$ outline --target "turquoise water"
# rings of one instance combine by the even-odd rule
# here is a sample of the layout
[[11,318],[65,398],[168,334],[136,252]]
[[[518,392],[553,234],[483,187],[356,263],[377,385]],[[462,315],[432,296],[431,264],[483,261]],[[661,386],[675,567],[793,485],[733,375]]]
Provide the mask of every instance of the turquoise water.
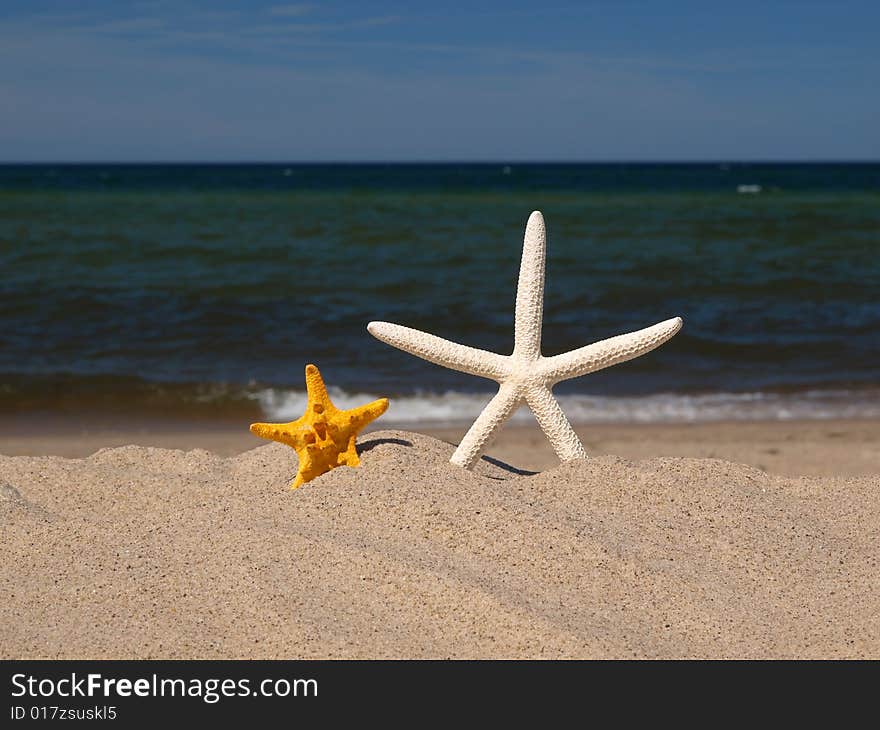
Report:
[[342,400],[372,393],[397,397],[399,419],[466,420],[491,390],[491,383],[429,365],[373,340],[364,329],[373,318],[398,322],[479,347],[508,353],[512,346],[512,316],[523,229],[531,209],[543,210],[550,230],[543,352],[553,354],[680,314],[684,330],[659,350],[632,362],[558,386],[575,420],[654,420],[749,416],[876,415],[880,370],[880,165],[452,165],[54,166],[0,166],[0,411],[82,406],[117,408],[123,403],[183,411],[259,404],[269,415],[298,415],[304,363],[317,363]]

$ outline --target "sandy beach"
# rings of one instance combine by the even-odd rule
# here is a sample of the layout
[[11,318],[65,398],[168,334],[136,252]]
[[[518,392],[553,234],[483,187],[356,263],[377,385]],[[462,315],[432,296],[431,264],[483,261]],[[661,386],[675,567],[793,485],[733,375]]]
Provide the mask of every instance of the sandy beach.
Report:
[[[663,456],[722,459],[754,466],[769,473],[793,476],[851,476],[880,474],[880,420],[841,420],[741,421],[687,424],[607,425],[578,426],[576,430],[591,455],[615,455],[632,460]],[[0,419],[0,453],[7,455],[85,457],[103,448],[132,444],[177,449],[204,449],[222,456],[235,456],[265,443],[243,428],[243,419],[196,420],[140,418],[134,423],[104,414],[82,417],[33,415]],[[554,467],[559,462],[537,424],[522,426],[507,424],[486,454],[527,471],[542,471]],[[426,427],[406,428],[457,444],[468,425],[444,428]],[[367,432],[387,427],[388,418],[368,428]],[[259,420],[261,416],[255,413],[250,420]]]
[[[474,474],[448,464],[452,444],[408,431],[378,430],[360,438],[362,468],[339,468],[291,493],[285,487],[297,468],[294,451],[219,429],[164,435],[166,446],[210,446],[225,456],[199,448],[188,451],[131,445],[101,450],[86,458],[0,456],[0,514],[2,543],[0,653],[4,658],[112,658],[705,657],[765,658],[880,657],[880,475],[877,422],[818,422],[808,423],[594,428],[582,430],[589,451],[618,453],[552,466],[528,429],[509,429],[491,454],[510,463],[483,460]],[[103,434],[30,434],[2,441],[4,453],[89,452]]]

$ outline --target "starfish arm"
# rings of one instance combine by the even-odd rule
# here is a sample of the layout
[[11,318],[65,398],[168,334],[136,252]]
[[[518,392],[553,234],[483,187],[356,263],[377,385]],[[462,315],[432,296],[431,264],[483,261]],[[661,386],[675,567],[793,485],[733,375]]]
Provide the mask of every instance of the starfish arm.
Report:
[[293,481],[290,485],[290,490],[296,490],[312,478],[313,462],[304,443],[303,446],[295,449],[298,457],[297,473]]
[[496,380],[503,379],[508,372],[507,358],[501,355],[463,345],[417,330],[399,325],[385,322],[370,322],[367,329],[373,336],[391,346],[433,363],[452,369],[478,376]]
[[302,426],[302,418],[297,421],[286,423],[254,423],[250,425],[250,431],[256,436],[288,445],[295,449],[305,445],[305,434],[309,431]]
[[479,460],[484,451],[488,447],[503,424],[510,416],[520,403],[521,399],[517,390],[503,384],[497,393],[484,409],[463,438],[450,460],[453,464],[469,469]]
[[330,405],[330,401],[326,386],[322,377],[317,367],[312,364],[308,364],[305,369],[305,375],[307,394],[310,403],[318,403],[324,406]]
[[389,403],[388,398],[382,398],[367,404],[341,412],[347,418],[350,425],[357,431],[364,427],[371,422],[380,416],[387,410]]
[[546,243],[546,233],[544,220],[540,211],[534,211],[529,218],[526,228],[518,283],[515,314],[515,337],[514,354],[536,360],[540,355],[545,277]]
[[352,435],[349,439],[346,451],[338,455],[338,464],[352,467],[356,467],[360,465],[360,460],[356,448],[356,435]]
[[641,330],[617,336],[565,353],[545,359],[542,365],[547,383],[551,385],[564,380],[576,377],[633,359],[654,349],[673,337],[682,328],[682,318],[676,317]]
[[540,427],[547,437],[560,460],[569,461],[580,458],[585,458],[587,455],[581,442],[549,388],[542,386],[530,388],[526,395],[526,401],[536,418]]

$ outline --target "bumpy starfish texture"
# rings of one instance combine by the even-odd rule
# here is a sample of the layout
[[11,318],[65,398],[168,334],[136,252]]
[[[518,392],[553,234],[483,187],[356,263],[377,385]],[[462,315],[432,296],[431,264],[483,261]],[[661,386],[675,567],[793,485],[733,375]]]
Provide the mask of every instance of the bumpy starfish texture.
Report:
[[610,338],[552,357],[541,356],[541,345],[546,249],[546,230],[542,214],[536,211],[531,214],[526,227],[515,309],[514,353],[507,356],[462,345],[410,328],[385,322],[370,322],[367,330],[379,340],[428,361],[451,369],[494,380],[500,384],[499,390],[468,431],[451,458],[452,463],[469,469],[475,464],[510,415],[524,402],[529,406],[560,459],[566,461],[586,457],[584,448],[552,393],[552,387],[558,382],[593,372],[635,358],[652,350],[668,340],[681,329],[682,319],[676,317],[644,329]]
[[290,489],[295,489],[318,476],[340,465],[355,467],[360,464],[355,445],[358,432],[386,411],[389,399],[383,398],[351,410],[338,410],[331,401],[325,385],[317,366],[310,364],[305,367],[305,375],[308,401],[306,411],[302,417],[295,421],[287,423],[255,423],[250,426],[250,431],[259,437],[280,442],[295,449],[299,458],[299,470]]

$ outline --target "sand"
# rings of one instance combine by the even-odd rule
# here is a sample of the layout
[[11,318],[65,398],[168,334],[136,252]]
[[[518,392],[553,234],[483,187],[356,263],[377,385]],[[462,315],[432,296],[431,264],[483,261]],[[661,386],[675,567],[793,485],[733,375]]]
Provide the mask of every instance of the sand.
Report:
[[[632,459],[672,456],[723,459],[748,464],[770,473],[786,475],[849,476],[880,474],[880,421],[863,419],[831,420],[741,421],[688,424],[610,424],[576,427],[590,455],[612,454]],[[248,421],[239,419],[212,420],[152,419],[121,420],[116,417],[89,415],[72,417],[32,415],[0,418],[0,453],[8,455],[56,455],[81,458],[106,447],[133,444],[166,448],[204,449],[229,457],[264,444],[246,429]],[[541,471],[554,467],[559,462],[537,424],[526,426],[507,424],[487,454],[528,470]],[[470,424],[448,428],[439,428],[422,425],[412,429],[456,444]],[[384,418],[370,428],[374,430],[385,429],[391,420]]]
[[448,464],[454,446],[427,436],[399,431],[378,431],[361,438],[362,468],[339,468],[292,493],[284,487],[296,469],[294,452],[274,443],[227,458],[200,449],[188,452],[137,446],[105,449],[83,460],[54,457],[0,457],[0,657],[9,658],[341,658],[880,657],[880,477],[785,477],[723,460],[670,457],[631,461],[609,455],[573,462],[531,476],[484,460],[474,474]]

